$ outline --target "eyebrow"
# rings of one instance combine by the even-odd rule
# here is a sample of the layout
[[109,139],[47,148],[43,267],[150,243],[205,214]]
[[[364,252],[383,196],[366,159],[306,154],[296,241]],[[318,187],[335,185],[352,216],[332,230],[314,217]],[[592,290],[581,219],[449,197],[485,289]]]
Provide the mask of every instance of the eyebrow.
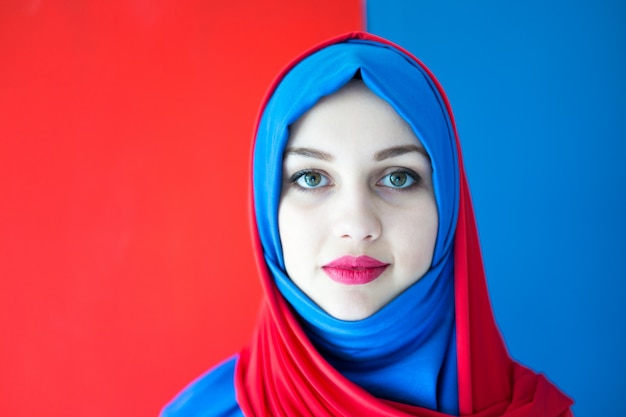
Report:
[[402,155],[413,152],[416,152],[422,155],[430,161],[430,157],[424,148],[413,144],[404,145],[388,148],[380,151],[375,154],[374,159],[377,161],[381,161],[390,158]]
[[[374,160],[379,161],[413,152],[416,152],[422,155],[430,161],[430,157],[424,148],[413,144],[403,145],[384,149],[375,153]],[[285,157],[292,155],[296,155],[328,161],[334,160],[334,157],[330,154],[319,150],[308,148],[287,148],[284,153]]]
[[332,155],[328,153],[321,151],[309,148],[287,148],[284,153],[285,158],[290,155],[298,155],[318,159],[326,161],[331,161],[334,159]]

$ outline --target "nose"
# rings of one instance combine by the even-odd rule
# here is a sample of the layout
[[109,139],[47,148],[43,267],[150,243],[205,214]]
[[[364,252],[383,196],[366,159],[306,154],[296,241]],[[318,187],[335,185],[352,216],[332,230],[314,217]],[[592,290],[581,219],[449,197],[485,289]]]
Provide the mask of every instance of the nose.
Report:
[[336,195],[336,202],[333,217],[333,234],[337,237],[343,239],[350,239],[355,242],[368,241],[374,241],[380,237],[382,230],[382,225],[375,199],[367,190],[358,190],[354,191],[345,191],[341,192]]

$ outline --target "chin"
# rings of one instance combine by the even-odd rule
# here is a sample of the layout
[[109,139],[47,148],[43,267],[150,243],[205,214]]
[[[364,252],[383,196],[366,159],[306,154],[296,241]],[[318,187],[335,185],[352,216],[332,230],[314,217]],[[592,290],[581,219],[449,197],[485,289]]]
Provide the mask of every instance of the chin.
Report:
[[371,316],[381,309],[386,303],[383,303],[378,300],[371,300],[361,294],[351,294],[346,297],[336,298],[330,303],[320,305],[324,311],[336,319],[346,321],[357,321],[365,319]]
[[355,311],[346,311],[345,310],[334,312],[326,312],[333,317],[339,320],[346,321],[358,321],[363,320],[369,317],[375,313],[371,311],[363,311],[359,310]]

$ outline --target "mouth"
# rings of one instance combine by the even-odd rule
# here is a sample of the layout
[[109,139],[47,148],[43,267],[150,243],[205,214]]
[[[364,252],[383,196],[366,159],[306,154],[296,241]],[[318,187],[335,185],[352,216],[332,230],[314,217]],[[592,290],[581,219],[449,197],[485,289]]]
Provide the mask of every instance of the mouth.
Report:
[[357,257],[349,256],[344,256],[322,266],[323,271],[334,281],[346,285],[359,285],[366,284],[375,280],[385,271],[389,264],[367,256],[361,256]]

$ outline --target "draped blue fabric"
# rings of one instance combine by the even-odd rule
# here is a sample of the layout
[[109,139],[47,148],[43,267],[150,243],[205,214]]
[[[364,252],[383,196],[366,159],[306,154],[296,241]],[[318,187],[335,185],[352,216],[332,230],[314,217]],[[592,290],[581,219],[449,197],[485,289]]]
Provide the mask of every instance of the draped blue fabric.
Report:
[[[458,406],[453,271],[453,245],[459,201],[459,178],[456,146],[450,120],[442,100],[428,75],[414,62],[395,48],[367,40],[349,40],[322,49],[300,61],[283,79],[275,90],[262,114],[256,139],[253,166],[253,180],[255,213],[265,260],[280,291],[296,312],[306,333],[323,357],[347,378],[378,397],[437,410],[450,414],[458,414]],[[363,320],[347,322],[336,319],[324,312],[290,280],[285,271],[278,226],[278,210],[281,189],[283,152],[289,136],[289,126],[325,96],[334,93],[358,74],[368,88],[391,105],[410,125],[430,156],[433,169],[433,183],[439,218],[439,227],[432,265],[423,277],[375,314]]]
[[235,355],[219,364],[192,382],[173,399],[160,413],[160,417],[243,417],[243,413],[237,403],[234,382],[234,369],[239,355]]

